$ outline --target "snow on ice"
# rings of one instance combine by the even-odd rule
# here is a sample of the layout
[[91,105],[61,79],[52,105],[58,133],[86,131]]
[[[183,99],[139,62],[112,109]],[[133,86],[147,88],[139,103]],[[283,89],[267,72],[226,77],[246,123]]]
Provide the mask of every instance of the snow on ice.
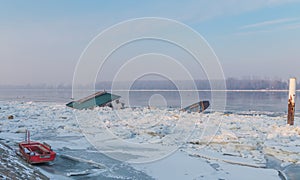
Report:
[[[181,112],[176,109],[142,108],[127,108],[119,110],[113,110],[107,107],[81,111],[69,108],[64,105],[46,102],[14,102],[2,101],[0,105],[0,139],[12,146],[24,139],[25,128],[31,131],[32,139],[45,141],[53,146],[53,150],[65,148],[86,150],[92,146],[97,147],[97,143],[110,142],[116,143],[112,147],[98,146],[102,148],[97,150],[113,157],[119,157],[122,152],[127,162],[140,162],[140,164],[134,164],[133,166],[155,178],[195,179],[237,179],[244,178],[245,173],[255,175],[248,178],[252,179],[258,177],[271,179],[278,178],[277,170],[270,169],[264,169],[266,163],[265,154],[271,155],[282,161],[282,165],[290,163],[300,163],[300,128],[297,124],[300,120],[296,117],[296,126],[286,125],[286,116],[270,116],[266,113],[249,113],[245,115],[220,113],[221,112],[201,113],[191,113]],[[115,146],[120,141],[130,144],[145,146],[145,153],[138,148]],[[162,147],[162,154],[150,154],[157,149]],[[15,119],[8,119],[8,115],[13,115]],[[171,169],[176,166],[176,173]],[[152,162],[149,157],[153,156]]]

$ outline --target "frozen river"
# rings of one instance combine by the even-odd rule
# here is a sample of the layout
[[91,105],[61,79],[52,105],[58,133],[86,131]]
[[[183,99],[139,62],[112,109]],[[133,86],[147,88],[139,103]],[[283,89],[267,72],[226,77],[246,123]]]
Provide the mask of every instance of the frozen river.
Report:
[[[71,94],[69,90],[17,90],[13,91],[1,90],[0,113],[1,132],[0,138],[11,146],[16,147],[16,143],[23,140],[25,129],[30,129],[33,140],[46,141],[58,153],[58,157],[53,163],[39,166],[45,174],[54,179],[60,178],[83,179],[183,179],[240,179],[244,173],[249,173],[249,179],[257,177],[272,179],[279,179],[278,170],[292,179],[299,178],[299,173],[300,153],[299,146],[300,142],[299,111],[296,111],[295,126],[286,126],[287,92],[227,92],[226,109],[222,112],[217,109],[210,109],[203,114],[178,112],[181,103],[177,92],[130,92],[129,101],[130,107],[118,111],[107,108],[97,108],[93,110],[78,111],[64,106],[70,100]],[[209,92],[199,92],[199,96],[210,101],[211,96]],[[14,115],[13,121],[6,118],[10,115]],[[168,101],[160,101],[161,95]],[[124,91],[117,93],[125,97]],[[190,97],[186,91],[185,97]],[[171,169],[179,169],[175,172]]]

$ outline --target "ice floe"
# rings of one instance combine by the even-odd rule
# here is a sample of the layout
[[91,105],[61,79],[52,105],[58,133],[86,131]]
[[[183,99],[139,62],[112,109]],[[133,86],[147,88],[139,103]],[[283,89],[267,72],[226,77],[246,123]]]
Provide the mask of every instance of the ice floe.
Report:
[[[29,129],[32,133],[32,139],[44,141],[52,145],[53,149],[61,149],[65,148],[86,150],[92,146],[108,156],[132,163],[142,163],[133,165],[154,177],[163,178],[172,173],[170,168],[165,168],[165,174],[159,170],[160,164],[170,165],[186,161],[196,162],[202,169],[195,168],[193,164],[185,164],[193,170],[180,171],[178,177],[186,177],[194,179],[210,179],[219,178],[237,179],[242,178],[244,173],[257,173],[264,177],[278,177],[275,170],[264,169],[266,162],[265,155],[269,154],[282,161],[283,166],[290,163],[300,164],[300,123],[300,119],[296,117],[294,126],[286,125],[286,117],[282,115],[273,116],[270,112],[265,113],[229,114],[220,112],[200,113],[191,113],[181,112],[176,109],[164,109],[143,107],[114,110],[106,107],[92,110],[75,110],[53,102],[37,102],[1,101],[0,106],[0,138],[5,142],[13,146],[24,139],[24,130]],[[8,115],[13,115],[15,119],[8,119]],[[176,161],[179,155],[181,161]]]

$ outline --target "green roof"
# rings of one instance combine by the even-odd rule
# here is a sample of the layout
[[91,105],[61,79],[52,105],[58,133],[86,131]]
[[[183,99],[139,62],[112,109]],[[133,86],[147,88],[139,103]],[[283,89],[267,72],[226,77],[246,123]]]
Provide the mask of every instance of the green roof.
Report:
[[90,109],[99,106],[104,106],[106,105],[110,102],[120,98],[121,96],[116,95],[108,93],[104,91],[105,92],[98,92],[96,93],[79,100],[70,102],[66,104],[66,106],[71,107],[77,109]]

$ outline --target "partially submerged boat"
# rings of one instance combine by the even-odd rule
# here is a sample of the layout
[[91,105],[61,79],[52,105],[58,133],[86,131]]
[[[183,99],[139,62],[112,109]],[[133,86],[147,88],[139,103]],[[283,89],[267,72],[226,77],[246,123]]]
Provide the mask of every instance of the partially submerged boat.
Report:
[[210,104],[209,101],[202,101],[195,103],[182,109],[181,110],[181,111],[185,111],[190,113],[192,112],[196,112],[200,113],[207,109],[208,108]]
[[118,103],[120,102],[118,101],[121,96],[116,95],[109,93],[105,91],[100,91],[88,96],[83,98],[76,101],[72,101],[66,104],[66,106],[77,109],[81,110],[84,109],[91,109],[95,107],[99,107],[110,106],[111,108],[112,104],[110,104],[114,101],[116,101]]
[[25,141],[20,143],[19,144],[19,152],[22,154],[20,154],[28,163],[33,164],[43,163],[50,162],[54,160],[56,156],[56,154],[51,148],[51,146],[45,143],[36,142],[30,141],[30,135],[29,131],[26,131]]

